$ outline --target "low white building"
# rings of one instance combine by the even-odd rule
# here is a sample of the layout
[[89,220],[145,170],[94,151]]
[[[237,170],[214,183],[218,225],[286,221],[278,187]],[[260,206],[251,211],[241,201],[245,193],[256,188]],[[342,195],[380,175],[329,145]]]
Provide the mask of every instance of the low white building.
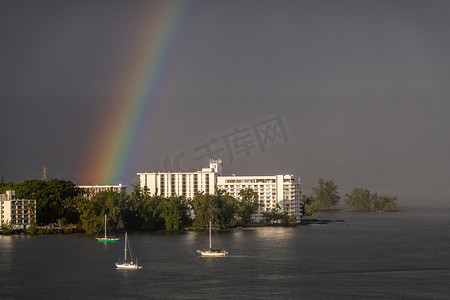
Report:
[[101,192],[107,191],[111,191],[119,193],[126,193],[126,185],[120,184],[118,185],[91,185],[79,186],[77,187],[85,189],[86,193],[85,192],[84,196],[87,200],[91,200],[94,196]]
[[141,190],[146,188],[151,195],[159,195],[164,197],[177,196],[184,196],[191,199],[198,193],[215,194],[218,189],[222,189],[237,199],[240,199],[239,191],[243,189],[250,188],[258,193],[259,201],[259,208],[257,213],[253,217],[257,222],[262,220],[262,214],[267,211],[274,209],[280,208],[279,212],[286,212],[290,215],[295,216],[298,222],[302,214],[301,199],[301,180],[299,176],[289,175],[249,176],[222,176],[223,165],[221,159],[217,160],[210,160],[210,164],[209,168],[204,168],[200,171],[194,172],[168,172],[136,173],[139,177]]
[[[24,199],[15,199],[15,190],[9,190],[4,194],[0,194],[0,224],[12,222],[15,226],[13,227],[16,229],[27,229],[31,224],[32,216],[36,221],[36,200]],[[32,209],[29,208],[32,204]]]

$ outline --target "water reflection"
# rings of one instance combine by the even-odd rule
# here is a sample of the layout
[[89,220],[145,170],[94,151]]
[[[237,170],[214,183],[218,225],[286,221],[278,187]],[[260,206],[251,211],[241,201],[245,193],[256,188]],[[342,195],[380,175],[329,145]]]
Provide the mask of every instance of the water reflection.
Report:
[[259,228],[257,231],[257,235],[259,239],[266,240],[270,240],[271,242],[278,243],[281,245],[285,245],[289,243],[294,237],[296,232],[296,228],[286,227],[262,227],[264,228]]
[[0,236],[0,265],[3,271],[9,271],[11,268],[13,264],[15,249],[16,244],[21,241],[31,239],[31,237],[26,235],[21,234],[21,235],[4,236]]
[[0,236],[0,249],[2,253],[11,249],[13,245],[13,240],[12,242],[13,236]]
[[117,270],[114,265],[122,242],[101,244],[95,238],[78,235],[0,236],[0,294],[2,299],[27,299],[31,297],[46,299],[88,298],[105,299],[202,299],[225,298],[271,299],[382,298],[388,294],[395,298],[407,298],[413,294],[426,298],[447,299],[448,283],[450,272],[450,220],[448,215],[419,213],[377,214],[351,214],[345,212],[333,215],[330,219],[345,219],[349,226],[331,222],[328,227],[260,227],[235,229],[217,234],[230,255],[222,258],[201,258],[196,253],[204,232],[190,232],[175,234],[129,232],[133,251],[144,268],[140,270]]
[[2,270],[4,268],[10,268],[10,266],[12,261],[12,257],[14,245],[14,241],[12,240],[16,237],[10,236],[0,236],[0,265],[2,266]]
[[190,247],[196,247],[198,243],[198,233],[189,231],[190,232],[186,232],[183,236],[183,240],[182,238],[183,243]]

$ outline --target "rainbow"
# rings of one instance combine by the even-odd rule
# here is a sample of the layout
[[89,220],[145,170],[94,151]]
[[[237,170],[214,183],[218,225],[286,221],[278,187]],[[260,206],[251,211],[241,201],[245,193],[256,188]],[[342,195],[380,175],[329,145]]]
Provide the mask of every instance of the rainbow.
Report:
[[117,76],[114,81],[120,92],[108,102],[108,109],[104,111],[98,123],[98,128],[95,128],[85,156],[87,158],[80,171],[79,181],[85,184],[96,184],[101,185],[122,183],[130,172],[137,172],[137,161],[144,151],[148,136],[162,98],[161,94],[167,86],[170,72],[179,45],[183,40],[183,31],[186,27],[187,20],[193,8],[189,1],[147,1],[139,16],[135,18],[136,24],[133,32],[137,33],[130,42],[132,50],[118,65],[127,66],[116,71]]

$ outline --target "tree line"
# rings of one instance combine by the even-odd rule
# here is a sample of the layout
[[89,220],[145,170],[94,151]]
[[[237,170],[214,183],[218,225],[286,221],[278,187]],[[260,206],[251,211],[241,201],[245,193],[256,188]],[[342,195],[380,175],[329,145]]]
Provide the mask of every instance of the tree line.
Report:
[[129,194],[110,191],[97,193],[90,201],[84,197],[85,191],[69,181],[57,179],[45,180],[28,180],[21,183],[0,184],[0,192],[4,193],[7,189],[16,190],[16,199],[36,199],[36,225],[42,225],[56,223],[64,225],[71,224],[81,225],[83,230],[89,234],[97,233],[102,224],[105,213],[108,219],[108,226],[113,229],[158,230],[162,229],[177,230],[190,226],[206,226],[211,219],[216,226],[223,227],[251,223],[253,214],[259,209],[258,194],[251,189],[241,189],[239,200],[220,190],[214,195],[199,193],[192,200],[181,196],[167,198],[156,195],[150,195],[147,188],[141,190],[138,184],[133,185],[133,192]]
[[[88,201],[84,196],[85,191],[69,181],[57,179],[49,180],[28,180],[21,183],[0,183],[0,192],[4,193],[8,189],[15,190],[17,199],[36,199],[36,207],[28,207],[36,212],[37,218],[32,221],[39,225],[55,223],[64,224],[74,224],[80,227],[89,234],[97,232],[101,226],[105,213],[113,229],[159,230],[161,229],[176,230],[191,226],[206,226],[211,219],[216,226],[225,227],[251,223],[253,214],[257,212],[259,206],[257,193],[251,189],[241,189],[239,200],[219,189],[215,195],[199,193],[192,200],[181,196],[165,198],[157,195],[150,195],[148,189],[141,190],[138,184],[134,185],[132,194],[112,192],[101,192]],[[379,195],[362,188],[356,188],[350,193],[345,195],[344,201],[352,210],[365,211],[392,211],[396,209],[397,196]],[[313,187],[310,195],[302,195],[302,201],[305,207],[305,215],[312,215],[315,211],[333,208],[339,205],[341,199],[337,185],[331,180],[325,181],[322,177],[318,182],[317,186]],[[281,206],[263,213],[263,218],[268,222],[294,223],[299,220],[282,212]]]
[[[380,195],[376,193],[371,193],[369,190],[361,188],[354,188],[349,194],[345,194],[344,202],[349,206],[351,210],[360,211],[392,211],[396,210],[397,206],[396,202],[399,196],[391,196],[386,194]],[[302,194],[302,201],[305,206],[305,215],[313,215],[315,211],[328,209],[338,206],[340,203],[341,197],[338,191],[338,187],[332,180],[326,181],[322,178],[319,178],[317,186],[312,187],[310,195]]]

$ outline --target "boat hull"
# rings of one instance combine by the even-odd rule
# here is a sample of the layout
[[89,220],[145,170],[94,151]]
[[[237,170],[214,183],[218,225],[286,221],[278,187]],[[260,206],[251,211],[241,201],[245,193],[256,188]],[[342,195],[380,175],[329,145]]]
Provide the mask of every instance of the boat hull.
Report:
[[209,250],[204,251],[198,250],[198,253],[200,253],[202,257],[223,257],[227,255],[228,253],[227,251],[223,250],[216,250],[218,251],[212,250],[213,251]]
[[141,269],[142,267],[135,264],[132,264],[128,263],[120,264],[116,263],[116,268],[123,269]]
[[97,238],[97,241],[100,242],[114,242],[119,241],[119,238]]

